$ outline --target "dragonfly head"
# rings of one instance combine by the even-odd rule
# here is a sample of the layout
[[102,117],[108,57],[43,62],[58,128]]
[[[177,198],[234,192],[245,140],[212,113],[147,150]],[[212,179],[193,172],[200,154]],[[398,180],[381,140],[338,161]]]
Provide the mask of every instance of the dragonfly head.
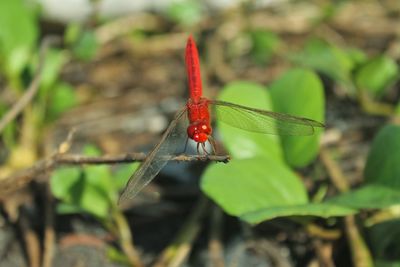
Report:
[[187,131],[188,137],[198,143],[202,143],[206,142],[209,138],[209,134],[210,135],[212,131],[210,125],[204,122],[195,122],[197,123],[193,123],[188,126]]

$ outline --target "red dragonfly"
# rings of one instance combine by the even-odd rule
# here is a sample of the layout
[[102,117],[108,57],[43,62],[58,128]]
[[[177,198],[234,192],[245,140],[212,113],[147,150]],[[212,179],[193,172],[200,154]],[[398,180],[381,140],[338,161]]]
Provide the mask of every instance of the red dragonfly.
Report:
[[[187,72],[190,96],[185,106],[177,113],[162,137],[161,140],[151,152],[137,170],[130,178],[119,200],[124,201],[133,197],[155,177],[168,161],[168,156],[174,155],[182,141],[189,138],[197,143],[197,148],[198,154],[200,146],[203,149],[204,153],[209,154],[206,150],[205,145],[207,141],[210,143],[215,154],[214,142],[211,135],[212,131],[210,119],[210,107],[211,105],[219,120],[232,126],[252,132],[267,134],[290,135],[312,135],[316,128],[325,127],[322,123],[313,120],[280,113],[257,109],[222,101],[210,100],[202,96],[202,87],[198,51],[195,42],[190,35],[187,42],[185,56],[186,68]],[[179,122],[183,120],[186,116],[187,114],[188,125],[186,132],[178,126]]]

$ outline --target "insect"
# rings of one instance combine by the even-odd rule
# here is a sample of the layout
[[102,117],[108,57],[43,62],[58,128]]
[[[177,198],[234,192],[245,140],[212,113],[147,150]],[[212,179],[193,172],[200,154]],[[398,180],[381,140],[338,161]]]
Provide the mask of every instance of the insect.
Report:
[[[214,111],[219,120],[235,127],[253,132],[265,134],[292,135],[312,135],[316,128],[325,127],[322,123],[310,119],[269,111],[243,106],[227,102],[208,99],[202,96],[202,85],[200,73],[200,68],[198,52],[195,42],[190,35],[187,42],[185,56],[186,69],[187,73],[189,89],[189,98],[186,104],[175,116],[159,142],[146,158],[137,170],[130,178],[120,198],[120,202],[132,198],[155,177],[168,161],[168,156],[174,155],[182,141],[190,139],[197,143],[197,152],[202,149],[204,153],[209,154],[205,147],[206,141],[210,143],[215,154],[214,141],[212,137],[212,128],[211,123],[210,110]],[[186,131],[178,126],[179,122],[186,118],[188,125]]]

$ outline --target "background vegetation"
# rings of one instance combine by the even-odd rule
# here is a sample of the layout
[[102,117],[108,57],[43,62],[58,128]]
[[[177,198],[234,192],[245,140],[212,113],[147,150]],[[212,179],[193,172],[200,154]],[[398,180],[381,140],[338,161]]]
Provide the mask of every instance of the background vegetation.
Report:
[[[228,6],[188,0],[139,6],[131,12],[120,3],[125,15],[113,16],[106,0],[75,7],[77,12],[86,8],[91,11],[80,19],[72,17],[63,22],[53,16],[47,7],[31,1],[5,0],[0,2],[0,197],[2,204],[0,266],[144,266],[400,266],[399,219],[400,189],[400,127],[398,123],[399,104],[400,8],[398,1],[273,1],[266,3],[247,1]],[[173,115],[185,102],[187,91],[183,56],[186,40],[191,33],[199,45],[205,96],[240,104],[314,119],[325,123],[327,127],[311,136],[292,137],[251,133],[220,123],[217,114],[213,114],[219,155],[231,155],[230,163],[203,162],[192,156],[177,164],[170,163],[153,183],[128,204],[118,206],[118,195],[144,156],[158,141]],[[186,153],[196,154],[193,147]]]

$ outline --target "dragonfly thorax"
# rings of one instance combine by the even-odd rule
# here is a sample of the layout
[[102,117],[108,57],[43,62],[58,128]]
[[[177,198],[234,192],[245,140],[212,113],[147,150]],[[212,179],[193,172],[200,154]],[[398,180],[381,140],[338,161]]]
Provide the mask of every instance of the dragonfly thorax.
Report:
[[205,143],[209,138],[211,134],[212,130],[210,123],[210,116],[208,108],[208,100],[204,99],[205,98],[201,98],[196,101],[189,99],[187,103],[187,108],[189,123],[187,130],[188,137],[198,143]]

